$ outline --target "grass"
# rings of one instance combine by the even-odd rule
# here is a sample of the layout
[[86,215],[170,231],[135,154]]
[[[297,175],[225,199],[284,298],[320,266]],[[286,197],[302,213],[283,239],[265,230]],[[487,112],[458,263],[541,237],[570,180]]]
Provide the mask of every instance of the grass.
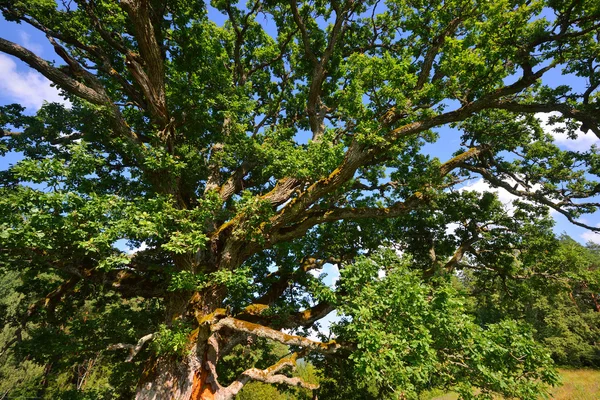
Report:
[[[600,370],[578,369],[559,369],[562,381],[562,385],[554,388],[550,391],[550,398],[556,400],[600,400]],[[439,395],[427,396],[428,399],[435,400],[457,400],[459,396],[455,393],[440,393]]]
[[431,398],[431,400],[454,400],[458,399],[458,394],[454,393],[449,393]]
[[561,369],[560,373],[563,385],[559,387],[555,388],[551,391],[551,398],[558,400],[596,400],[600,399],[600,370],[590,370],[586,369],[572,370]]

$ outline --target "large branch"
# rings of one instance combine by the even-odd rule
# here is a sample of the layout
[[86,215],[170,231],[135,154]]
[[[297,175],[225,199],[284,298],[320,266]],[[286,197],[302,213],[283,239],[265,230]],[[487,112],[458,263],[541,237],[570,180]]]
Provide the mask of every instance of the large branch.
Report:
[[304,381],[300,377],[295,377],[291,378],[281,374],[276,375],[272,374],[269,370],[261,370],[254,368],[244,371],[243,376],[249,379],[259,381],[264,383],[273,384],[283,384],[294,387],[302,387],[310,390],[314,390],[319,388],[319,384],[311,384]]
[[[266,369],[262,370],[255,368],[251,368],[241,373],[233,383],[224,388],[218,381],[217,365],[221,357],[227,353],[226,348],[221,349],[218,338],[220,329],[227,327],[233,329],[237,332],[241,332],[260,337],[267,337],[257,333],[256,323],[246,329],[237,328],[239,324],[244,323],[244,321],[237,321],[230,317],[222,318],[226,315],[223,310],[216,310],[213,314],[206,316],[199,320],[201,327],[206,327],[208,324],[212,333],[208,338],[205,352],[203,369],[207,375],[207,382],[211,387],[217,398],[221,400],[230,400],[251,380],[255,380],[267,383],[284,384],[295,386],[300,386],[309,389],[317,389],[318,385],[309,384],[298,378],[292,378],[277,373],[288,367],[295,368],[297,358],[307,350],[303,350],[299,353],[293,353],[291,356],[280,359],[278,362]],[[268,338],[273,338],[275,334],[269,334]],[[290,335],[285,335],[291,338],[297,338]],[[270,330],[268,328],[262,327],[263,329]],[[297,345],[295,341],[292,345]],[[269,330],[274,332],[279,331]]]
[[333,207],[323,210],[319,210],[309,211],[305,213],[305,218],[299,222],[282,228],[270,235],[270,242],[271,244],[293,240],[304,235],[306,231],[316,225],[343,220],[374,219],[383,219],[399,217],[427,204],[429,198],[421,192],[418,192],[404,201],[397,202],[388,207],[381,207],[377,208],[365,207],[354,208],[348,207],[341,208]]
[[[555,67],[557,62],[553,62],[533,73],[526,74],[513,84],[499,88],[471,102],[463,104],[459,109],[421,120],[412,122],[390,130],[384,124],[381,131],[387,131],[381,144],[370,146],[355,139],[350,145],[341,163],[328,175],[309,185],[301,191],[291,188],[287,193],[287,202],[270,220],[263,231],[264,237],[268,238],[268,246],[300,237],[310,228],[320,223],[349,218],[388,218],[400,215],[419,202],[411,198],[411,204],[397,203],[388,208],[370,209],[337,209],[329,210],[311,209],[315,202],[339,188],[352,179],[359,168],[379,162],[386,157],[388,148],[402,138],[418,134],[434,127],[461,121],[482,110],[496,108],[503,98],[517,94],[534,83],[546,72]],[[245,221],[248,216],[242,214],[237,215],[217,228],[211,236],[211,246],[223,248],[221,259],[223,268],[231,268],[240,264],[242,260],[261,250],[265,246],[247,242],[243,243],[227,234]],[[273,190],[262,197],[267,199],[281,193],[279,185],[295,179],[287,177],[281,179]],[[414,197],[424,197],[422,193],[415,193]],[[297,197],[292,197],[294,193],[298,193]]]
[[137,59],[128,53],[128,65],[137,82],[148,100],[148,105],[153,116],[156,122],[161,128],[165,128],[169,122],[168,112],[166,103],[165,84],[163,57],[152,20],[150,14],[150,6],[147,0],[121,0],[121,7],[126,11],[133,25],[141,56],[143,63],[139,63]]
[[480,238],[475,235],[473,237],[467,240],[460,245],[452,256],[443,267],[443,270],[447,272],[452,273],[457,266],[459,265],[467,251],[471,250],[471,246],[477,242]]
[[307,309],[286,315],[283,318],[279,315],[269,315],[269,305],[256,302],[246,308],[240,313],[235,316],[237,319],[258,324],[276,329],[292,329],[300,327],[306,328],[314,325],[314,323],[323,318],[328,314],[336,309],[335,305],[327,301],[323,301]]
[[[273,228],[264,235],[268,240],[267,244],[271,246],[277,243],[288,241],[298,238],[315,225],[346,219],[385,218],[391,218],[403,215],[425,204],[428,199],[427,195],[421,192],[417,192],[404,201],[398,202],[388,207],[373,208],[369,207],[357,208],[344,208],[332,207],[324,209],[313,209],[303,212],[298,221],[293,221],[292,216],[302,205],[297,202],[305,200],[310,202],[310,198],[300,196],[291,200],[283,210],[271,220]],[[238,260],[263,248],[256,246],[242,246],[228,238],[227,234],[244,221],[245,214],[238,214],[232,219],[221,225],[211,237],[212,246],[216,246],[220,240],[226,241],[223,254],[228,258],[223,265],[232,266],[231,260]],[[292,178],[283,178],[272,191],[263,196],[262,200],[279,201],[285,201],[295,191],[297,186],[300,182]],[[330,176],[334,183],[328,180],[318,181],[306,190],[303,194],[319,191],[326,194],[337,185],[346,182],[346,168],[339,167]],[[477,156],[484,148],[471,149],[457,156],[440,167],[440,177],[442,178],[463,161],[471,157]],[[352,163],[361,161],[350,157],[356,153],[349,151],[345,159]],[[350,172],[355,171],[358,166],[353,166]],[[291,207],[293,211],[284,212]]]
[[[308,202],[315,192],[327,193],[338,185],[347,181],[346,176],[359,167],[348,167],[348,172],[344,166],[339,168],[330,175],[331,180],[321,180],[315,183],[296,198],[291,200],[271,221],[273,227],[264,233],[268,246],[298,238],[315,225],[346,219],[385,218],[394,218],[416,209],[426,204],[428,200],[427,190],[431,188],[424,188],[425,192],[416,192],[404,201],[399,202],[387,207],[342,208],[334,207],[323,209],[316,208],[300,213],[304,201]],[[228,237],[229,233],[247,217],[243,214],[239,214],[220,226],[211,236],[211,247],[222,246],[222,264],[226,269],[236,265],[243,258],[253,254],[263,248],[255,243],[247,243],[243,245]],[[286,200],[296,188],[298,181],[292,178],[284,178],[278,182],[276,188],[262,197],[263,200]],[[444,177],[466,159],[477,156],[483,151],[485,147],[475,147],[459,155],[440,166],[440,178]],[[359,163],[362,156],[349,150],[346,156],[346,161],[350,163]],[[295,222],[292,218],[297,211],[300,216]],[[371,149],[369,154],[377,154]]]
[[233,52],[233,59],[235,67],[232,75],[234,78],[233,84],[237,86],[244,86],[249,75],[245,70],[243,61],[242,60],[242,48],[247,30],[250,27],[249,22],[250,17],[255,15],[259,10],[262,4],[260,0],[255,1],[248,13],[247,13],[238,21],[236,14],[232,6],[231,2],[228,0],[223,3],[223,6],[228,15],[231,24],[235,33],[235,40]]
[[[145,109],[146,103],[141,95],[127,80],[127,79],[117,72],[112,63],[110,58],[101,47],[95,45],[85,44],[67,33],[54,30],[42,24],[33,18],[18,14],[10,10],[4,10],[16,20],[24,22],[44,33],[53,46],[56,48],[57,40],[75,48],[84,55],[84,57],[95,63],[96,67],[107,75],[115,78],[121,86],[123,90],[138,107]],[[116,43],[115,39],[104,31],[89,3],[84,2],[83,6],[91,17],[93,22],[99,30],[101,37],[110,39],[108,44],[113,46],[117,51],[123,50],[125,46]],[[59,55],[64,59],[65,54],[60,54],[61,50],[59,50]],[[62,53],[67,53],[63,48]],[[70,59],[75,59],[67,55]],[[69,61],[66,62],[71,65]]]
[[567,104],[535,103],[529,103],[523,104],[511,101],[506,101],[498,104],[497,108],[518,113],[543,113],[558,112],[567,117],[572,118],[582,123],[581,131],[585,132],[589,129],[593,131],[596,136],[600,138],[600,119],[593,113],[584,112],[576,109]]
[[45,60],[39,57],[29,50],[17,44],[4,39],[0,37],[0,51],[15,56],[39,72],[48,79],[66,91],[74,95],[97,105],[106,105],[111,101],[105,93],[101,93],[72,78],[57,68],[52,66]]
[[228,387],[220,389],[218,393],[221,399],[232,399],[248,382],[252,380],[270,384],[283,384],[294,387],[302,387],[309,390],[319,389],[319,385],[308,383],[298,377],[292,378],[282,374],[276,374],[280,371],[288,367],[295,369],[297,359],[300,355],[294,352],[291,356],[280,359],[278,362],[263,370],[255,368],[251,368],[241,373]]
[[[314,226],[319,224],[341,220],[378,219],[395,218],[417,209],[426,205],[429,200],[427,192],[428,187],[424,187],[423,192],[418,191],[403,201],[397,202],[387,207],[362,207],[352,208],[346,207],[342,208],[336,207],[332,207],[325,209],[318,209],[305,211],[303,218],[300,222],[282,227],[271,235],[270,239],[272,243],[292,240],[303,235],[309,229]],[[487,149],[484,146],[480,147],[474,147],[456,156],[439,167],[439,175],[440,179],[445,177],[453,170],[470,158],[477,157]]]
[[0,51],[14,56],[42,74],[45,77],[65,91],[75,96],[94,104],[106,107],[112,116],[111,121],[116,131],[134,143],[141,144],[138,136],[132,131],[129,128],[118,108],[113,102],[100,85],[96,85],[92,88],[80,82],[36,55],[29,50],[19,45],[1,38],[0,39]]
[[308,187],[304,192],[294,199],[275,216],[271,220],[273,227],[278,228],[288,224],[303,214],[307,208],[320,198],[338,188],[352,178],[357,169],[363,166],[376,161],[378,157],[385,153],[389,145],[404,137],[411,136],[437,126],[445,125],[454,122],[460,121],[480,111],[497,107],[500,98],[518,93],[536,81],[547,71],[554,67],[554,62],[548,66],[541,69],[535,73],[523,77],[511,85],[496,90],[475,101],[466,104],[458,109],[426,119],[410,123],[394,129],[387,133],[385,144],[369,148],[355,141],[350,146],[341,164],[326,177],[319,180]]
[[417,91],[422,89],[429,78],[435,58],[444,44],[447,37],[455,32],[460,23],[464,20],[465,16],[453,18],[441,34],[434,38],[430,47],[425,55],[415,88]]
[[327,342],[325,343],[311,340],[305,337],[286,334],[278,330],[272,329],[265,326],[245,321],[230,317],[226,317],[221,319],[216,323],[211,326],[211,330],[215,332],[224,328],[228,328],[233,330],[268,339],[290,346],[298,346],[310,351],[316,351],[325,354],[333,354],[346,347],[334,341]]
[[345,22],[356,4],[353,0],[345,2],[344,7],[340,8],[338,2],[332,2],[332,7],[336,13],[336,17],[330,33],[326,48],[319,59],[312,49],[313,44],[310,39],[310,34],[305,23],[298,10],[296,0],[291,0],[290,3],[293,17],[296,24],[301,33],[301,39],[304,49],[305,56],[313,65],[312,75],[310,81],[306,109],[312,133],[312,140],[316,141],[320,140],[325,130],[325,125],[324,121],[327,108],[322,102],[321,98],[322,86],[327,76],[327,66],[331,58],[340,39],[343,35],[345,30]]
[[319,61],[316,56],[312,50],[311,45],[310,36],[305,23],[300,15],[297,5],[297,0],[290,0],[290,4],[292,12],[293,17],[296,24],[301,33],[301,38],[305,53],[305,56],[310,60],[313,65],[318,65]]
[[[597,32],[600,28],[600,23],[593,24],[584,29],[581,29],[569,31],[572,26],[578,22],[585,22],[581,21],[572,20],[563,22],[560,33],[554,34],[548,33],[539,37],[528,44],[528,48],[532,50],[541,45],[546,43],[553,42],[561,44],[570,39],[575,39],[593,32]],[[584,19],[588,21],[599,18],[600,14],[593,14]]]
[[[220,197],[224,203],[234,195],[240,192],[243,188],[243,179],[257,163],[250,161],[244,161],[221,186],[217,188],[218,184],[216,181],[211,184],[207,184],[207,189],[217,189]],[[214,180],[221,175],[213,172]],[[215,166],[216,169],[219,166]]]
[[327,301],[323,301],[311,307],[299,312],[292,314],[284,321],[283,328],[290,329],[301,327],[306,328],[312,326],[316,322],[323,318],[336,309],[335,305]]

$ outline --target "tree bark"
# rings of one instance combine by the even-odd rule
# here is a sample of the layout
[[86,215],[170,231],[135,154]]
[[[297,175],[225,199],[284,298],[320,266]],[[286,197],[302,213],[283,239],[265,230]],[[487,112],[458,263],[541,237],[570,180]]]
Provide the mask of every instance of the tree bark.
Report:
[[181,400],[200,399],[203,397],[192,397],[193,394],[199,392],[198,387],[200,384],[197,371],[201,370],[201,361],[196,354],[192,354],[181,361],[169,359],[160,358],[150,363],[144,372],[137,389],[136,400],[157,400],[166,399]]
[[[311,390],[317,389],[319,385],[306,382],[298,377],[290,377],[282,373],[287,368],[295,369],[298,357],[307,352],[316,351],[326,354],[336,353],[342,346],[334,341],[325,343],[314,341],[304,337],[286,334],[278,330],[229,317],[225,309],[217,309],[213,313],[205,314],[198,318],[199,327],[189,338],[190,350],[183,359],[167,358],[159,358],[149,363],[143,374],[137,389],[136,400],[158,400],[162,399],[185,400],[232,400],[249,381],[257,381],[273,384],[282,384],[294,387],[301,387]],[[223,386],[219,383],[216,367],[220,358],[229,352],[238,341],[234,338],[235,333],[265,338],[291,346],[298,346],[304,349],[300,352],[296,352],[281,359],[269,367],[263,370],[252,367],[243,372],[229,386]],[[222,331],[226,331],[227,340],[223,343]]]
[[207,358],[207,349],[206,340],[195,335],[190,338],[191,351],[182,359],[176,359],[163,357],[149,362],[138,385],[135,400],[222,400],[222,396],[218,396],[216,385],[212,381],[212,377],[206,364]]
[[210,325],[215,311],[223,299],[224,293],[216,287],[206,288],[202,293],[198,292],[194,294],[189,293],[172,296],[167,303],[167,322],[182,318],[194,318],[198,327],[189,337],[186,355],[182,357],[173,356],[156,358],[148,362],[136,389],[136,400],[223,400],[216,394],[219,388],[210,368],[209,340],[211,333]]

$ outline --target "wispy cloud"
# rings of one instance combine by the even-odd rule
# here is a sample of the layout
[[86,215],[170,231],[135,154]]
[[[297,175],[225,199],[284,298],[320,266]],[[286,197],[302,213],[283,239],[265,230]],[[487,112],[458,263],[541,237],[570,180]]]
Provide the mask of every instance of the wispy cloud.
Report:
[[33,42],[31,39],[31,35],[26,32],[20,29],[19,34],[19,42],[20,44],[34,53],[39,56],[41,56],[43,52],[43,46],[38,43]]
[[569,137],[566,132],[557,132],[556,129],[565,129],[565,123],[557,123],[553,125],[548,124],[548,121],[551,116],[557,116],[561,114],[554,112],[552,113],[541,113],[535,114],[536,118],[540,120],[541,126],[545,131],[553,136],[556,144],[569,150],[576,151],[586,151],[590,149],[593,144],[600,145],[600,140],[593,132],[589,131],[585,133],[579,130],[577,131],[577,135],[575,139]]
[[[474,182],[459,189],[461,191],[472,191],[480,193],[489,192],[495,193],[500,201],[511,215],[516,210],[513,202],[519,198],[519,197],[510,193],[503,188],[496,188],[487,183],[483,178],[479,178]],[[510,179],[505,181],[512,186],[516,185],[518,190],[525,190],[524,186],[518,185],[515,180]],[[529,191],[534,192],[542,187],[538,184],[530,188]],[[550,214],[556,214],[555,209],[550,209]],[[452,227],[449,226],[446,228],[452,231],[457,227]],[[519,199],[523,201],[527,200]]]
[[0,53],[0,92],[4,103],[18,103],[29,108],[39,109],[42,105],[44,101],[53,102],[57,102],[68,105],[71,104],[61,96],[57,88],[51,86],[50,81],[35,71],[31,70],[27,71],[22,71],[18,70],[16,62],[10,57]]
[[[600,244],[600,233],[588,230],[580,235],[581,238],[587,242],[592,242],[598,244]],[[600,223],[595,226],[600,227]]]

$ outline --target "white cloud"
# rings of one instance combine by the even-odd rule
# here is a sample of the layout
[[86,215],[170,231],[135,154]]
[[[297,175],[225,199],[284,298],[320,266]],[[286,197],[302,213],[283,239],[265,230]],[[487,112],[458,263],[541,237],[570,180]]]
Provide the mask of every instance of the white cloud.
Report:
[[600,234],[596,232],[591,231],[587,231],[579,236],[587,242],[594,242],[592,243],[600,244]]
[[[512,215],[515,209],[513,202],[518,199],[520,199],[519,197],[510,193],[506,190],[500,187],[496,188],[493,187],[482,178],[480,178],[473,183],[460,188],[459,191],[472,191],[480,193],[489,192],[495,193],[500,201],[508,212]],[[530,192],[534,192],[541,187],[538,183],[529,189]],[[447,232],[452,232],[458,227],[447,225]],[[515,187],[516,181],[509,179],[504,181]],[[524,186],[518,185],[517,190],[524,190]],[[556,210],[550,209],[550,214],[555,214]],[[527,200],[521,199],[523,201]]]
[[309,270],[309,274],[317,278],[323,275],[325,279],[324,280],[325,284],[331,287],[335,287],[340,277],[340,273],[338,267],[334,264],[327,263],[321,268]]
[[38,43],[32,42],[31,39],[31,35],[30,35],[26,32],[22,30],[19,33],[20,40],[19,41],[22,46],[28,49],[34,53],[39,56],[41,56],[43,52],[43,46],[42,46]]
[[311,275],[316,278],[317,278],[322,274],[321,269],[312,269],[308,271],[310,275]]
[[[598,244],[600,244],[600,233],[589,230],[580,235],[581,238],[587,242],[592,242]],[[596,227],[600,227],[600,223],[596,225]]]
[[140,251],[142,251],[148,249],[148,247],[146,243],[144,242],[142,242],[139,248],[131,248],[128,250],[127,251],[128,254],[134,254]]
[[540,121],[541,126],[545,131],[553,136],[556,144],[569,150],[576,151],[586,151],[590,149],[593,144],[600,145],[600,140],[593,132],[589,131],[586,134],[581,131],[577,131],[577,138],[573,139],[569,138],[566,132],[556,132],[555,128],[565,128],[565,123],[557,123],[553,125],[548,125],[548,119],[552,116],[557,116],[561,114],[557,112],[550,113],[538,113],[534,116]]
[[456,223],[450,223],[446,225],[446,234],[449,235],[453,235],[456,230],[456,229],[460,227],[460,224]]
[[[489,192],[495,193],[503,204],[503,205],[509,209],[515,208],[512,205],[513,201],[519,198],[502,188],[497,188],[491,187],[482,177],[473,183],[460,188],[459,191],[472,191],[480,193]],[[510,182],[510,184],[514,184],[514,182]]]
[[50,86],[50,81],[35,71],[31,70],[22,72],[17,69],[17,63],[10,57],[0,53],[0,92],[4,98],[5,103],[15,102],[29,108],[39,109],[42,105],[44,101],[53,102],[59,102],[68,106],[70,103],[59,95],[59,91],[55,88]]

